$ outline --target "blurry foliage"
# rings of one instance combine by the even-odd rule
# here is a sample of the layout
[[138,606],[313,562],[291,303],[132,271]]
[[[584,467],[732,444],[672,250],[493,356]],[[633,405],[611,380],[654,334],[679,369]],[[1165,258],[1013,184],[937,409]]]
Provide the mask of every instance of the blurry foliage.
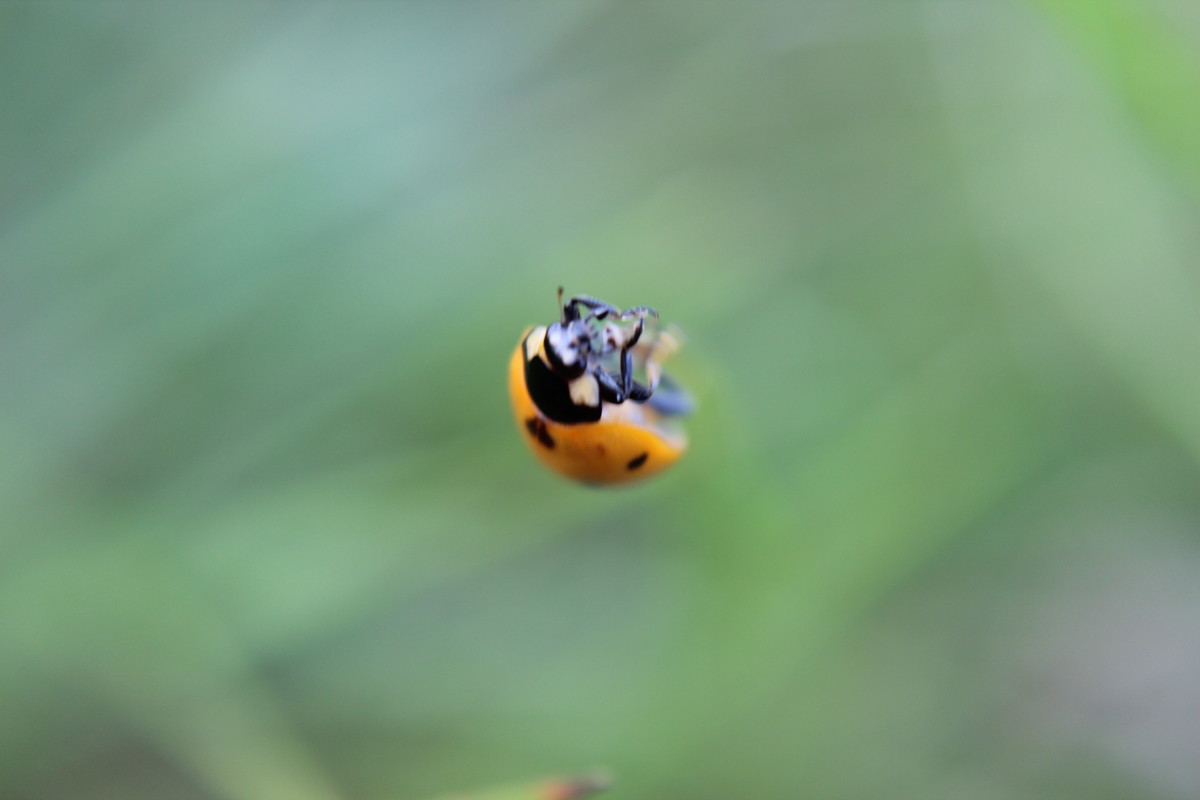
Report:
[[[427,797],[603,762],[621,778],[612,798],[1193,798],[1200,789],[1200,492],[1200,318],[1198,256],[1200,16],[1194,3],[878,1],[699,4],[589,1],[550,4],[9,4],[0,9],[0,744],[0,793],[4,798],[294,800]],[[552,318],[558,284],[624,305],[651,303],[690,335],[674,370],[700,397],[689,456],[660,481],[611,493],[570,486],[539,470],[518,439],[505,402],[504,365],[524,326]]]
[[549,778],[534,783],[478,792],[444,798],[444,800],[575,800],[591,796],[608,788],[610,780],[606,775],[598,774]]

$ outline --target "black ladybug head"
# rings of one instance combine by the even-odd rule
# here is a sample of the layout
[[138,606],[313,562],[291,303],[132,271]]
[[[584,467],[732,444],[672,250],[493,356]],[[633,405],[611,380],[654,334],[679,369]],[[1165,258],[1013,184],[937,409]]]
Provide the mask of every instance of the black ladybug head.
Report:
[[585,320],[575,320],[568,322],[555,322],[548,326],[544,341],[544,350],[552,370],[563,379],[571,380],[584,374],[592,357],[592,331]]

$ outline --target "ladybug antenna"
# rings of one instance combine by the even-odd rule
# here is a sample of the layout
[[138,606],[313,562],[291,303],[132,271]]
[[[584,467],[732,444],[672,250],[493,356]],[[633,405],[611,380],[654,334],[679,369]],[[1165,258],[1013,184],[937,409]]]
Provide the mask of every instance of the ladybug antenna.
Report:
[[563,305],[563,301],[564,287],[560,285],[557,289],[557,304],[559,313],[565,315],[565,308]]

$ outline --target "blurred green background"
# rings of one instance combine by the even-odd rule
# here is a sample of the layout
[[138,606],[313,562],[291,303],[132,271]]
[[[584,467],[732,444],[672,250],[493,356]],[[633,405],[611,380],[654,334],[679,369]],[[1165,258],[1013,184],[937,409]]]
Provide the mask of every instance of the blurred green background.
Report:
[[[701,3],[584,1],[555,3],[7,4],[0,10],[0,795],[7,799],[409,800],[603,765],[618,775],[613,800],[768,798],[1196,798],[1200,783],[1200,3],[1145,0]],[[628,490],[589,491],[544,473],[523,446],[506,404],[505,364],[524,326],[553,319],[558,284],[624,305],[651,303],[690,335],[674,371],[700,398],[689,455],[666,477]]]

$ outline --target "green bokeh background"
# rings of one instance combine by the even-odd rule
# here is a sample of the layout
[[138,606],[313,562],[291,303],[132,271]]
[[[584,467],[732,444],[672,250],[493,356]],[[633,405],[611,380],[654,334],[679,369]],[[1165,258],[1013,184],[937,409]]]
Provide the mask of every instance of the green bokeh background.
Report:
[[[980,0],[649,3],[589,2],[266,4],[46,3],[0,7],[0,796],[13,800],[409,800],[604,764],[619,777],[613,800],[788,798],[1196,798],[1200,777],[1200,3],[1162,0]],[[690,336],[674,368],[700,399],[687,458],[660,480],[614,492],[579,488],[542,471],[523,446],[506,405],[505,364],[523,327],[553,318],[557,285],[626,305],[651,303]]]

